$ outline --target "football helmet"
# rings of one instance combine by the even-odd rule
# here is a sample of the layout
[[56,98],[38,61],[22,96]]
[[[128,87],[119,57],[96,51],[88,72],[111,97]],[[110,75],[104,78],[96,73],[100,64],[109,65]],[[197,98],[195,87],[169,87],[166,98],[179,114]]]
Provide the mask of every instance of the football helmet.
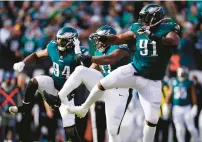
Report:
[[145,6],[144,6],[139,13],[139,16],[138,23],[143,25],[144,26],[149,26],[154,24],[158,22],[164,18],[165,14],[165,13],[164,9],[160,6],[156,4],[149,4]]
[[[117,34],[116,30],[113,28],[113,27],[106,25],[101,27],[94,33],[92,33],[100,36],[113,35]],[[92,40],[93,40],[95,44],[95,47],[98,51],[103,52],[106,50],[109,45],[106,44],[98,40],[96,40],[92,38],[89,39]]]
[[66,27],[61,28],[57,33],[56,37],[56,41],[58,45],[58,50],[60,51],[64,51],[69,48],[73,48],[75,47],[74,42],[75,39],[78,39],[78,32],[74,28],[66,26]]

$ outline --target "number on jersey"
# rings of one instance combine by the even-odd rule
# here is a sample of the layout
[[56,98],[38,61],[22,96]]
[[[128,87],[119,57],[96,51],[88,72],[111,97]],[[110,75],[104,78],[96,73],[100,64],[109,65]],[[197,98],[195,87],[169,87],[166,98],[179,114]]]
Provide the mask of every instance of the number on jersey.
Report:
[[187,96],[187,91],[185,87],[175,87],[174,90],[174,98],[177,99],[182,98],[180,99],[185,99]]
[[153,41],[149,44],[148,44],[148,40],[140,40],[140,41],[139,45],[140,43],[139,47],[142,49],[144,49],[140,51],[140,55],[144,56],[148,56],[149,52],[148,51],[148,45],[153,45],[152,46],[152,52],[151,56],[159,56],[157,54],[156,43],[157,42]]
[[[54,71],[53,72],[55,76],[59,77],[60,73],[59,69],[59,65],[57,63],[53,62],[53,67]],[[62,76],[65,76],[66,78],[67,79],[70,75],[70,67],[69,66],[65,66],[62,72]]]
[[101,65],[101,67],[104,73],[108,73],[108,75],[111,71],[111,66],[109,65]]

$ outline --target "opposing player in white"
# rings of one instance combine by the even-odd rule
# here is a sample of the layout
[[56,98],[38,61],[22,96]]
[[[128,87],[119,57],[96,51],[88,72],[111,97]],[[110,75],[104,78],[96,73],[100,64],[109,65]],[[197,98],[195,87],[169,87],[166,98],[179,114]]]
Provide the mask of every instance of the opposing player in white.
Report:
[[177,138],[178,142],[185,142],[185,138],[186,126],[192,137],[191,142],[196,142],[198,139],[198,131],[195,126],[194,119],[197,114],[197,108],[198,108],[196,104],[196,97],[194,85],[192,81],[188,79],[188,73],[187,69],[179,67],[177,71],[177,78],[172,78],[170,81],[168,98],[166,100],[166,104],[164,104],[163,108],[163,112],[165,115],[169,113],[168,103],[170,103],[172,98],[173,109],[172,111],[173,115],[173,119],[176,130]]
[[[75,89],[83,82],[90,92],[94,86],[105,76],[109,75],[111,71],[112,71],[118,67],[130,63],[130,52],[127,45],[111,45],[111,46],[103,44],[97,41],[93,41],[96,49],[93,63],[90,68],[85,68],[87,67],[81,66],[77,67],[74,72],[73,72],[65,83],[63,87],[58,94],[63,104],[66,99],[68,94],[69,94]],[[133,97],[128,94],[133,92],[127,88],[117,88],[115,89],[111,89],[106,91],[104,95],[105,109],[106,112],[107,128],[109,136],[109,142],[122,142],[119,135],[120,126],[126,110],[129,100]],[[105,25],[99,28],[96,32],[101,35],[115,35],[116,33],[115,29],[110,26]],[[50,95],[46,94],[45,96],[47,100]],[[82,54],[79,59],[83,58]],[[53,100],[59,99],[58,97]]]
[[[90,106],[97,100],[104,95],[105,91],[114,88],[134,88],[138,91],[140,99],[141,104],[143,108],[146,120],[143,132],[144,134],[143,138],[143,142],[152,142],[153,140],[156,129],[156,127],[159,118],[158,113],[160,107],[161,95],[161,81],[163,78],[172,53],[172,49],[178,47],[180,39],[177,33],[179,29],[179,26],[171,20],[167,19],[164,19],[164,11],[162,7],[154,4],[150,4],[143,7],[139,14],[139,18],[138,23],[133,23],[127,32],[122,34],[105,36],[97,34],[92,35],[91,38],[93,38],[104,44],[120,44],[129,43],[129,41],[136,43],[135,52],[133,58],[133,62],[127,65],[120,67],[113,71],[107,76],[99,81],[96,86],[93,87],[90,94],[85,102],[80,106],[75,107],[71,106],[68,108],[69,112],[74,113],[81,117],[85,116]],[[95,61],[94,57],[90,57],[88,56],[86,60]]]

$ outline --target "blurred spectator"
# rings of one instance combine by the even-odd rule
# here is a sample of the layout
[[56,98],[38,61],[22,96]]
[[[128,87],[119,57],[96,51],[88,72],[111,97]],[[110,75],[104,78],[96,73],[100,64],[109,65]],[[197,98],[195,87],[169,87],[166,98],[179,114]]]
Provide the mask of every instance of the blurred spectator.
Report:
[[2,110],[3,115],[2,116],[2,124],[4,136],[3,135],[4,140],[13,140],[15,139],[14,135],[15,121],[15,117],[7,111],[10,106],[19,104],[20,101],[21,103],[21,95],[19,94],[19,90],[15,84],[15,80],[13,83],[12,80],[12,74],[10,72],[6,72],[4,75],[4,80],[0,85],[0,103]]
[[198,121],[197,122],[199,130],[200,138],[201,140],[202,138],[202,87],[198,80],[199,79],[195,76],[193,76],[192,79],[194,82],[195,90],[197,98],[198,111],[197,118]]

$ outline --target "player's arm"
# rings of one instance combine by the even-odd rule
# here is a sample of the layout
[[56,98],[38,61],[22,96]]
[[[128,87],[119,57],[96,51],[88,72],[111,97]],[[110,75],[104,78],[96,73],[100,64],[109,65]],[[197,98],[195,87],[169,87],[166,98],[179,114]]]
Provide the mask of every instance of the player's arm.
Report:
[[171,101],[173,89],[171,85],[169,85],[167,97],[166,96],[165,103],[168,104],[171,102]]
[[194,84],[191,88],[191,93],[192,103],[193,105],[191,110],[191,114],[194,116],[196,116],[198,111],[197,101],[195,89]]
[[130,55],[128,51],[126,50],[120,49],[118,49],[116,50],[109,55],[101,56],[92,56],[91,61],[93,63],[97,63],[95,64],[102,65],[113,64],[125,57],[129,57]]
[[197,104],[197,100],[196,96],[195,87],[193,85],[191,88],[191,92],[192,104],[195,105]]
[[171,46],[177,48],[180,43],[180,39],[177,33],[173,31],[169,32],[166,36],[167,37],[163,37],[162,40],[163,44]]
[[134,39],[135,37],[136,39],[136,35],[131,31],[128,31],[120,34],[112,35],[99,35],[96,33],[92,33],[94,34],[90,35],[89,39],[93,40],[97,40],[108,45],[114,45],[125,44],[129,42],[129,41]]
[[38,52],[33,53],[24,59],[23,62],[26,64],[24,65],[37,61],[39,58],[48,56],[48,52],[47,49],[43,49],[45,50],[36,51]]
[[95,63],[92,63],[90,67],[88,67],[99,71],[100,71],[99,65]]
[[127,31],[127,32],[115,35],[110,35],[106,37],[106,44],[114,45],[115,44],[125,44],[129,41],[136,38],[136,35],[131,31]]
[[33,53],[25,58],[24,60],[18,63],[15,63],[13,67],[14,69],[15,70],[21,72],[26,64],[32,63],[36,61],[40,58],[43,57],[48,56],[48,52],[46,48],[45,50],[41,50],[37,52]]

